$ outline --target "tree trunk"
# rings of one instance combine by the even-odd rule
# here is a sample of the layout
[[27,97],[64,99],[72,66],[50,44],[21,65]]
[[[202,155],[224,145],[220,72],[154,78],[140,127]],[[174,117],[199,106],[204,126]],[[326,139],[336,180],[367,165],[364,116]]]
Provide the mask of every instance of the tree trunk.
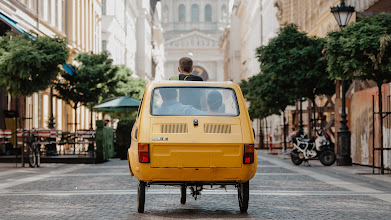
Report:
[[93,121],[92,116],[93,118],[93,111],[92,113],[93,109],[92,104],[91,102],[90,111],[90,130],[94,129],[93,128]]
[[269,138],[268,129],[267,118],[265,118],[265,122],[266,136],[266,143],[267,149],[270,149],[269,146],[270,148],[269,143]]
[[286,126],[286,120],[285,115],[285,111],[286,110],[282,111],[283,115],[283,135],[284,141],[283,139],[284,147],[284,151],[285,153],[287,149],[286,136],[286,132],[287,134],[286,129],[287,131]]
[[383,159],[384,161],[383,154],[383,120],[382,103],[382,93],[381,86],[382,88],[382,83],[378,83],[379,97],[379,107],[380,125],[380,142],[381,160],[381,174],[384,174],[384,168]]
[[315,96],[312,101],[313,107],[313,121],[312,119],[313,124],[314,124],[316,125],[312,127],[315,127],[314,131],[314,135],[318,135],[316,133],[317,124],[316,115],[316,107]]
[[265,145],[264,147],[264,136],[263,132],[262,119],[263,118],[259,117],[259,147],[262,149],[264,149]]

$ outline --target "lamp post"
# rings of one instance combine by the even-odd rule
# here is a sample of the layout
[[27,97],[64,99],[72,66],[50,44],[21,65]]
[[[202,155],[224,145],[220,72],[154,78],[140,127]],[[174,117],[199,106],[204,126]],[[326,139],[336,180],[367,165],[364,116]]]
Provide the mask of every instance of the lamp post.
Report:
[[[344,166],[348,166],[352,165],[352,160],[350,154],[350,136],[351,134],[348,128],[347,123],[347,116],[345,108],[346,108],[345,97],[345,80],[341,80],[342,88],[342,102],[341,121],[341,125],[338,132],[337,157],[337,165]],[[346,5],[344,0],[341,0],[341,3],[335,7],[331,7],[331,12],[334,16],[337,22],[341,29],[347,25],[352,15],[355,10],[354,7]]]
[[49,124],[49,128],[54,128],[54,124],[55,124],[54,120],[53,109],[53,83],[50,88],[50,113]]
[[302,111],[302,101],[303,101],[301,97],[299,103],[300,104],[299,107],[300,107],[299,114],[299,126],[298,133],[299,135],[303,135],[304,133],[303,125],[302,114],[303,114]]

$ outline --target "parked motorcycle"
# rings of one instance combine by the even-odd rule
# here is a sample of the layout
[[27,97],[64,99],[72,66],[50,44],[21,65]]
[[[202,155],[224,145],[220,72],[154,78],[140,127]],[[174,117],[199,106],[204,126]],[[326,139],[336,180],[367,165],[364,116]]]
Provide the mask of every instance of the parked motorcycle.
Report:
[[322,131],[318,131],[314,139],[307,139],[305,135],[297,135],[292,137],[293,149],[291,153],[291,158],[292,162],[296,165],[300,165],[303,161],[307,161],[310,159],[314,159],[318,158],[324,166],[329,166],[335,163],[336,159],[336,156],[334,152],[334,143],[332,143],[330,137],[326,134],[324,136]]

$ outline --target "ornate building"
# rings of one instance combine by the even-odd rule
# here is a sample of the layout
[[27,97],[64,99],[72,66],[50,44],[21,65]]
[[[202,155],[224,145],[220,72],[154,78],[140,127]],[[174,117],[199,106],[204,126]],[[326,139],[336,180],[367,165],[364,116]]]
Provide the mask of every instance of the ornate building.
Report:
[[[332,30],[336,30],[339,28],[333,16],[330,12],[330,7],[334,6],[340,3],[340,0],[319,1],[307,0],[275,0],[274,5],[277,9],[277,18],[281,26],[283,23],[296,23],[301,30],[307,32],[311,36],[325,37],[328,32]],[[382,7],[387,0],[383,1],[375,0],[345,0],[346,4],[354,6],[357,13],[360,14],[368,11],[384,11],[384,6]],[[357,16],[352,16],[350,22],[354,22],[356,17]],[[376,10],[376,4],[381,6],[377,6],[378,10]]]
[[195,69],[193,74],[198,74],[206,80],[220,81],[224,80],[224,56],[222,51],[219,47],[219,39],[222,35],[224,30],[229,23],[229,0],[204,0],[200,1],[194,0],[185,0],[181,1],[175,0],[162,0],[162,24],[164,32],[165,44],[165,68],[164,79],[168,79],[171,76],[177,73],[178,61],[181,57],[187,56],[193,59]]
[[138,0],[137,2],[132,0],[120,0],[112,1],[102,0],[102,49],[110,52],[111,56],[114,61],[114,64],[119,65],[123,64],[130,68],[138,76],[147,80],[158,79],[163,78],[164,66],[164,40],[162,32],[162,28],[160,22],[161,11],[160,2],[156,0]]

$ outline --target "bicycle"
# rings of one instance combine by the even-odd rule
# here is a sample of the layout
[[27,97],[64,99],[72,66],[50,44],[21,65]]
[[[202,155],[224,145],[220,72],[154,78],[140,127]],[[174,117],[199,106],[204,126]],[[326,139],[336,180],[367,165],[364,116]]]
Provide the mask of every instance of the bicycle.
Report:
[[[38,142],[38,138],[36,132],[35,128],[32,133],[30,129],[28,132],[28,136],[26,138],[24,135],[25,141],[23,142],[27,143],[27,149],[28,161],[29,165],[31,168],[40,167],[40,145]],[[25,131],[23,134],[25,135]]]

